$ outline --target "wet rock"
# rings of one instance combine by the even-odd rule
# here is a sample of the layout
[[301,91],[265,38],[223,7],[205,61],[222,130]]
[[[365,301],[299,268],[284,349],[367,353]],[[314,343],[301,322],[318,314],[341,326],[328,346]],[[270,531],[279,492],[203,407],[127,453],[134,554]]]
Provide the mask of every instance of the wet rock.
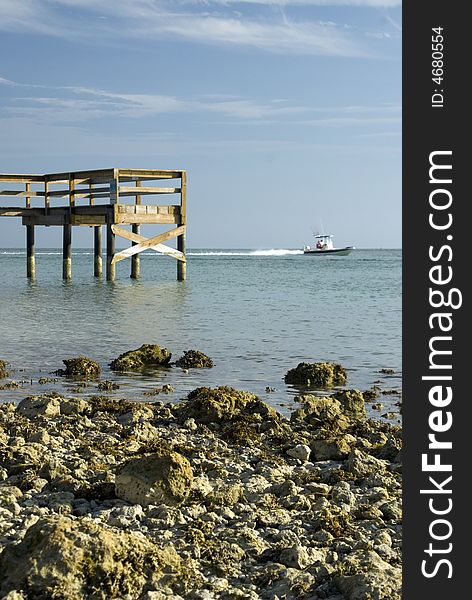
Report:
[[117,470],[115,482],[115,488],[116,496],[126,501],[144,506],[164,504],[170,506],[178,506],[186,499],[190,492],[193,476],[193,471],[187,459],[176,452],[163,450],[154,454],[136,458],[130,460]]
[[128,351],[122,354],[110,363],[110,368],[116,371],[142,371],[148,368],[154,368],[168,365],[172,355],[170,351],[157,345],[151,344],[143,344],[140,348]]
[[300,384],[324,389],[332,387],[336,385],[345,385],[347,378],[346,370],[339,364],[335,363],[299,363],[297,367],[288,371],[285,376],[285,383]]
[[387,374],[392,375],[390,374],[395,374],[395,370],[391,368],[381,368],[379,372],[383,374]]
[[99,391],[106,391],[110,392],[119,389],[120,386],[114,382],[109,380],[103,380],[98,383],[97,387]]
[[287,455],[300,460],[304,462],[309,460],[311,452],[311,448],[304,444],[299,444],[287,450]]
[[190,392],[185,402],[180,404],[177,409],[184,421],[192,417],[197,422],[206,424],[215,423],[221,423],[252,415],[258,415],[264,419],[279,420],[280,416],[275,410],[266,404],[254,394],[229,387],[223,386],[216,388],[201,387]]
[[49,417],[53,417],[59,415],[61,412],[61,401],[60,397],[54,395],[47,394],[39,396],[29,396],[21,401],[17,408],[18,413],[30,419],[40,416]]
[[365,410],[365,404],[363,395],[360,391],[353,389],[349,390],[341,390],[335,393],[333,397],[340,402],[342,410],[348,417],[354,419],[365,418],[366,415]]
[[378,399],[380,388],[377,386],[373,386],[373,387],[363,392],[364,400],[367,402],[373,402],[377,397]]
[[2,360],[0,360],[0,379],[5,378],[9,376],[9,372],[7,371],[7,367],[8,363],[6,361]]
[[20,544],[7,546],[0,556],[0,571],[3,575],[0,593],[6,594],[13,590],[28,590],[28,597],[43,598],[66,598],[70,600],[81,600],[92,597],[101,600],[127,596],[138,597],[146,584],[156,588],[165,575],[167,585],[177,582],[182,573],[183,567],[181,560],[172,547],[159,545],[129,533],[108,529],[86,518],[73,519],[61,516],[55,516],[41,519],[29,528]]
[[353,552],[337,565],[337,570],[339,574],[335,576],[334,581],[347,600],[386,600],[401,600],[401,569],[391,565],[385,561],[375,552],[358,550]]
[[80,356],[76,358],[66,359],[62,360],[66,368],[59,371],[56,373],[70,378],[79,380],[96,379],[100,374],[100,365],[95,361],[84,356]]
[[210,358],[202,352],[195,350],[189,350],[184,352],[183,356],[178,359],[175,364],[180,367],[184,369],[193,368],[212,368],[214,364],[211,358]]

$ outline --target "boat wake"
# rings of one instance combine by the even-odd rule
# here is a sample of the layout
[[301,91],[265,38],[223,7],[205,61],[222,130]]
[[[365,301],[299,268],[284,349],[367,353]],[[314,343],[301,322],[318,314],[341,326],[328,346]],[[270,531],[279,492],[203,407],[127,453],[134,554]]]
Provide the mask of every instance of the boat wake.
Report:
[[217,250],[213,251],[187,251],[187,256],[277,256],[296,255],[303,254],[303,250],[277,249],[271,249],[269,250],[252,250],[230,251],[221,251]]

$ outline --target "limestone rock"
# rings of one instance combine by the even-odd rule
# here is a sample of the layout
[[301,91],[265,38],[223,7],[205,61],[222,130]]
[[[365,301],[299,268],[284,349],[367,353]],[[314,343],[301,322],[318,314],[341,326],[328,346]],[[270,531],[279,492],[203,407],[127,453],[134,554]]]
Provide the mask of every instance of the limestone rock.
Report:
[[347,378],[346,370],[339,364],[335,363],[318,363],[299,363],[297,367],[288,371],[285,376],[285,383],[300,384],[320,388],[329,388],[338,385],[345,385]]
[[354,419],[363,418],[366,416],[365,409],[365,404],[363,395],[360,391],[353,389],[349,390],[341,390],[335,393],[333,397],[340,402],[343,412],[349,417]]
[[115,491],[118,498],[135,504],[139,504],[143,506],[164,504],[170,506],[177,506],[183,502],[190,492],[193,476],[192,469],[187,459],[176,452],[163,450],[150,455],[131,459],[118,469],[115,480]]
[[0,570],[3,574],[0,593],[7,594],[13,590],[27,590],[29,598],[65,598],[72,600],[122,598],[128,594],[133,597],[139,597],[145,585],[150,583],[156,588],[165,570],[167,586],[182,574],[182,562],[173,548],[155,544],[133,534],[107,529],[87,518],[73,519],[61,516],[56,516],[41,519],[29,528],[23,540],[17,545],[8,545],[0,556]]
[[340,436],[327,439],[316,439],[311,442],[311,447],[314,456],[317,461],[332,460],[342,460],[347,457],[351,449],[351,436]]
[[303,421],[314,426],[333,433],[339,431],[345,430],[349,425],[349,421],[343,412],[340,402],[332,396],[322,397],[307,394],[295,397],[295,401],[300,403],[301,407],[291,414],[291,421]]
[[168,365],[172,355],[170,351],[157,345],[151,344],[143,344],[140,348],[128,351],[122,354],[117,358],[113,360],[110,364],[111,369],[118,371],[141,371],[147,368],[154,368]]
[[339,575],[335,576],[334,581],[347,600],[386,600],[401,600],[401,568],[392,566],[385,561],[374,551],[354,551],[343,561],[338,566]]
[[311,448],[304,444],[299,444],[294,447],[287,450],[287,454],[292,457],[300,460],[304,462],[309,460],[311,452]]
[[205,387],[198,388],[189,393],[187,400],[178,407],[184,421],[192,417],[197,422],[206,424],[213,423],[219,423],[253,415],[258,415],[266,420],[277,420],[281,418],[276,410],[267,405],[254,394],[225,386],[212,389]]
[[60,398],[53,395],[46,394],[39,396],[29,396],[21,401],[17,409],[18,413],[30,419],[40,416],[49,417],[53,417],[58,416],[61,412],[61,405]]

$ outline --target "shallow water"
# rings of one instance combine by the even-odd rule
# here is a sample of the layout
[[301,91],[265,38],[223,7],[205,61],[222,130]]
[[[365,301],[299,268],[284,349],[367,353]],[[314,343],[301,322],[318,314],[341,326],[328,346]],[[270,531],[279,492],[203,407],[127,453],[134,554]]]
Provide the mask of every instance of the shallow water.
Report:
[[[188,278],[186,282],[175,281],[175,260],[149,253],[142,255],[140,281],[129,279],[129,260],[117,264],[117,278],[114,283],[93,279],[93,258],[91,250],[76,250],[73,256],[73,281],[61,281],[62,253],[56,249],[37,250],[37,281],[29,282],[25,277],[25,252],[19,249],[0,249],[0,340],[0,358],[11,362],[11,378],[25,381],[21,388],[0,391],[0,401],[19,400],[28,394],[55,390],[70,393],[75,384],[61,380],[40,385],[38,379],[63,366],[62,359],[82,354],[99,361],[103,370],[102,379],[112,379],[120,384],[116,397],[137,397],[137,388],[142,392],[169,382],[175,389],[174,394],[157,396],[159,400],[177,400],[198,386],[228,385],[251,391],[285,413],[294,406],[293,397],[300,391],[284,383],[283,378],[288,369],[303,361],[336,361],[348,368],[348,386],[364,390],[377,382],[384,390],[401,388],[401,250],[356,250],[348,257],[307,257],[298,250],[189,250],[188,255]],[[124,351],[137,347],[143,343],[157,343],[170,349],[175,359],[190,348],[199,349],[213,358],[216,367],[209,370],[164,369],[145,376],[118,376],[108,370],[108,362]],[[378,398],[384,405],[382,412],[392,409],[399,397],[387,394]],[[379,370],[386,367],[394,369],[394,375],[380,374]],[[90,384],[85,393],[97,393],[96,384]],[[266,386],[277,389],[267,393]]]

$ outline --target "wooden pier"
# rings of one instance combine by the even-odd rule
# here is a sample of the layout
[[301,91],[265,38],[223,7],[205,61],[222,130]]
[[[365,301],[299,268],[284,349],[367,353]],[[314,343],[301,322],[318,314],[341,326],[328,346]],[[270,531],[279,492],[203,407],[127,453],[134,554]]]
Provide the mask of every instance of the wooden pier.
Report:
[[[25,198],[22,206],[0,206],[0,217],[21,217],[26,230],[27,277],[34,279],[36,274],[35,257],[35,226],[61,226],[63,230],[63,263],[62,275],[65,280],[72,278],[72,226],[87,226],[93,228],[94,257],[93,272],[95,277],[102,277],[102,226],[106,226],[106,278],[110,281],[115,280],[115,264],[126,258],[131,258],[131,278],[140,278],[140,253],[148,248],[177,260],[177,280],[186,280],[185,234],[186,230],[186,170],[107,169],[38,175],[26,174],[0,174],[0,183],[16,189],[0,189],[0,197]],[[149,238],[142,236],[139,229],[142,224],[175,225],[172,229]],[[177,195],[178,203],[162,205],[142,202],[142,198],[153,199],[162,194]],[[116,235],[131,242],[131,246],[116,253],[115,246]],[[177,250],[163,243],[176,237]],[[170,183],[176,187],[163,187],[162,180],[175,180]]]

